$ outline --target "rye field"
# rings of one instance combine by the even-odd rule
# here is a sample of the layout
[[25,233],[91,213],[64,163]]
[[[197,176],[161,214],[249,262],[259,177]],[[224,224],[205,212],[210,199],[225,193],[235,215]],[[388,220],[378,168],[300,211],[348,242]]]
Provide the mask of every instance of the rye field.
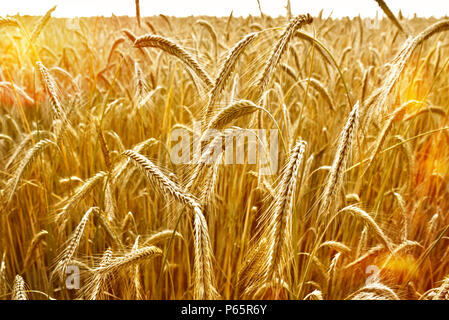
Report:
[[377,1],[386,14],[378,19],[298,15],[271,17],[268,12],[246,17],[169,17],[164,15],[124,17],[52,18],[53,8],[43,8],[41,17],[19,15],[0,18],[0,299],[324,299],[424,300],[449,298],[449,26],[449,19],[407,17],[391,12],[383,1]]

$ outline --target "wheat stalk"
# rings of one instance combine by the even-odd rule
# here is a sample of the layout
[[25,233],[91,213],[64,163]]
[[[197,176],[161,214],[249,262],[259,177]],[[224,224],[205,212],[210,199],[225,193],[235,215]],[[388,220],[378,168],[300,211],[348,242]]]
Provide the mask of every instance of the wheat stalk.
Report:
[[136,18],[138,25],[139,29],[141,27],[141,23],[140,10],[140,2],[139,0],[135,0],[136,12]]
[[123,154],[134,160],[137,165],[142,169],[149,181],[156,185],[164,193],[169,194],[183,204],[188,206],[193,210],[194,240],[195,253],[194,264],[194,299],[213,299],[218,297],[214,284],[214,279],[212,269],[212,250],[208,230],[207,223],[202,213],[200,204],[196,198],[170,179],[156,166],[149,160],[135,151],[127,150]]
[[375,0],[378,4],[379,6],[384,12],[387,16],[393,23],[402,33],[407,34],[407,33],[396,17],[391,11],[385,2],[386,1],[380,0]]

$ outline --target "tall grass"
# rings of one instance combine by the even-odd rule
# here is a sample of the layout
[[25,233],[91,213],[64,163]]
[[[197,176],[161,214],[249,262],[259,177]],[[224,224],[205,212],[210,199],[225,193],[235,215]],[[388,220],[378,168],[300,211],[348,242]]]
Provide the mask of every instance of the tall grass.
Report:
[[[80,18],[79,23],[50,17],[55,7],[40,17],[19,16],[0,18],[0,299],[241,299],[447,299],[449,266],[447,243],[449,158],[448,113],[449,21],[442,19],[396,18],[384,1],[377,1],[387,15],[377,26],[359,17],[336,19],[293,14],[288,0],[285,17],[272,18],[259,4],[260,16],[171,18],[166,16],[143,17],[136,0],[136,17]],[[268,157],[268,165],[277,164],[278,171],[263,175],[264,163],[247,153],[236,162],[223,143],[242,140],[246,151],[252,145],[247,134],[255,129],[276,130],[280,141],[276,159]],[[180,165],[171,158],[177,141],[171,137],[179,129],[188,134],[187,149],[201,152]],[[81,290],[70,290],[66,285],[67,271],[79,270]],[[262,131],[257,131],[255,141],[263,141]]]

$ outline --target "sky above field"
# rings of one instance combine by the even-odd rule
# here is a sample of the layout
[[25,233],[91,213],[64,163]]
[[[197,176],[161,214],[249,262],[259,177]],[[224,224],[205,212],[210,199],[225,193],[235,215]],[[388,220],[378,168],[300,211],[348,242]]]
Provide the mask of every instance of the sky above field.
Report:
[[[54,5],[58,6],[53,16],[59,17],[92,16],[127,15],[131,16],[135,15],[135,0],[16,0],[12,1],[0,0],[0,16],[18,14],[41,15]],[[148,16],[162,14],[173,16],[205,15],[218,16],[228,16],[233,9],[234,16],[259,15],[257,0],[141,0],[141,16]],[[312,1],[298,0],[291,0],[292,14],[308,13],[316,16],[323,7],[325,16],[332,13],[332,17],[353,16],[360,14],[364,17],[374,17],[379,8],[375,0],[316,0]],[[387,0],[386,2],[395,14],[400,8],[405,16],[411,16],[415,13],[425,17],[432,16],[439,17],[449,14],[448,0]],[[263,13],[273,16],[285,15],[286,0],[260,0]]]

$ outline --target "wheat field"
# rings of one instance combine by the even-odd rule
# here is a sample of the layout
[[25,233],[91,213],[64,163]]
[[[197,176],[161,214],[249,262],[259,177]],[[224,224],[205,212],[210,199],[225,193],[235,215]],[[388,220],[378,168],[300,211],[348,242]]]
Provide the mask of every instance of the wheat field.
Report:
[[[15,16],[0,19],[0,299],[324,299],[424,300],[449,298],[449,185],[449,84],[449,19],[404,18],[401,13],[392,13],[383,1],[377,1],[386,15],[380,20],[303,15],[293,16],[287,5],[286,16],[274,18],[268,12],[246,17],[141,17],[138,0],[135,17],[52,18],[54,7],[41,17]],[[243,133],[253,129],[273,130],[278,136],[276,159],[277,171],[264,174],[262,159],[250,163],[251,153],[244,154],[241,163],[224,163],[223,141],[233,132]],[[175,132],[190,133],[197,141],[198,157],[178,164],[172,160]],[[207,132],[220,132],[210,140]],[[192,139],[183,144],[195,148]],[[202,133],[196,134],[198,122]]]

